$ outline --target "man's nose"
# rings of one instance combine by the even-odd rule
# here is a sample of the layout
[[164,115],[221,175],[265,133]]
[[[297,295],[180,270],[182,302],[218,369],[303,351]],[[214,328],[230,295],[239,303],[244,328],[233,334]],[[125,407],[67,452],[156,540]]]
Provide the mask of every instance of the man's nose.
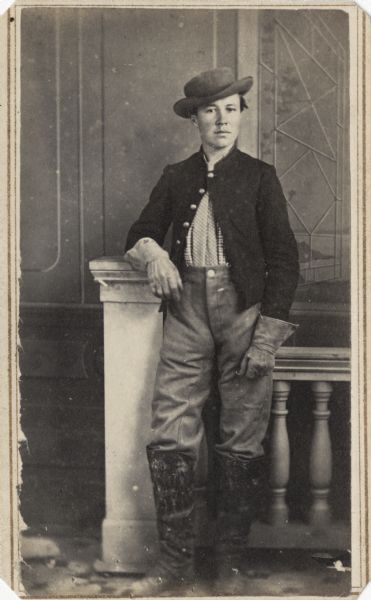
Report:
[[218,125],[225,124],[228,122],[227,115],[227,113],[223,111],[219,110],[217,114],[217,117],[216,122]]

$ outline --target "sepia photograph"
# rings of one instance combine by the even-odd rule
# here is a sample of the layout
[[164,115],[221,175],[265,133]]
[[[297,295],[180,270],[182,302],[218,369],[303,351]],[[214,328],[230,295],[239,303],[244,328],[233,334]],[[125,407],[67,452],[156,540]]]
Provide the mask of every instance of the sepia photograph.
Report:
[[267,5],[128,5],[110,2],[24,2],[8,11],[6,28],[13,47],[12,86],[8,87],[7,105],[15,108],[7,134],[12,143],[10,207],[14,289],[10,319],[13,325],[15,363],[8,380],[13,381],[9,416],[11,584],[20,597],[36,599],[186,597],[351,597],[367,583],[367,455],[365,355],[365,316],[366,148],[360,124],[366,105],[365,45],[367,16],[352,3],[302,6]]

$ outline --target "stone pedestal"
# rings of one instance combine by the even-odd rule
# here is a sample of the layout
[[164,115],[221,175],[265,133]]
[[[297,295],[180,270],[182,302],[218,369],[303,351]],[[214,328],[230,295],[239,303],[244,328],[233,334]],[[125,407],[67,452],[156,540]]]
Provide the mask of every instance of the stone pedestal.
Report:
[[104,359],[105,381],[105,435],[106,457],[106,515],[103,523],[102,538],[102,560],[95,565],[98,570],[110,572],[143,573],[156,551],[156,533],[153,497],[146,457],[145,447],[150,438],[151,403],[156,369],[162,336],[162,315],[159,311],[159,301],[150,291],[145,273],[134,271],[129,264],[121,259],[105,258],[89,262],[94,279],[100,284],[100,298],[104,305]]

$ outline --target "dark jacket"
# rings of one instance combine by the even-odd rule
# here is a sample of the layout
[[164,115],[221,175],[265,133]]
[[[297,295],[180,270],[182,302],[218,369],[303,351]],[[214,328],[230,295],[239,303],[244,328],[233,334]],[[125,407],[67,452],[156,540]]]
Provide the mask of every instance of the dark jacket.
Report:
[[184,161],[165,167],[163,174],[151,194],[149,201],[129,231],[126,246],[127,251],[142,237],[151,237],[162,246],[169,227],[173,223],[172,241],[170,257],[181,272],[184,265],[184,252],[187,233],[206,188],[213,203],[214,213],[222,231],[225,255],[231,266],[231,276],[245,309],[260,301],[262,314],[287,321],[298,279],[299,271],[297,244],[289,224],[285,199],[273,166],[252,157],[234,148],[228,155],[216,164],[213,178],[208,177],[206,164],[201,151],[194,154]]

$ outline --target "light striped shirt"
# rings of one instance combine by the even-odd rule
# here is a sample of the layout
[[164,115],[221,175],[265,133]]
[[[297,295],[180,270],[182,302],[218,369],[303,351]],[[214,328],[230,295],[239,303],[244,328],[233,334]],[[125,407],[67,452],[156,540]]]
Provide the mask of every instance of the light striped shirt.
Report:
[[215,218],[212,204],[207,191],[202,198],[187,236],[184,258],[186,266],[206,267],[224,265],[228,265],[224,252],[224,245],[222,233],[220,227]]
[[[220,227],[215,218],[212,202],[206,190],[201,200],[187,236],[184,258],[186,266],[207,267],[222,265],[228,265],[224,252],[224,243],[222,233]],[[204,159],[207,164],[209,173],[213,171],[215,165],[204,155]]]

